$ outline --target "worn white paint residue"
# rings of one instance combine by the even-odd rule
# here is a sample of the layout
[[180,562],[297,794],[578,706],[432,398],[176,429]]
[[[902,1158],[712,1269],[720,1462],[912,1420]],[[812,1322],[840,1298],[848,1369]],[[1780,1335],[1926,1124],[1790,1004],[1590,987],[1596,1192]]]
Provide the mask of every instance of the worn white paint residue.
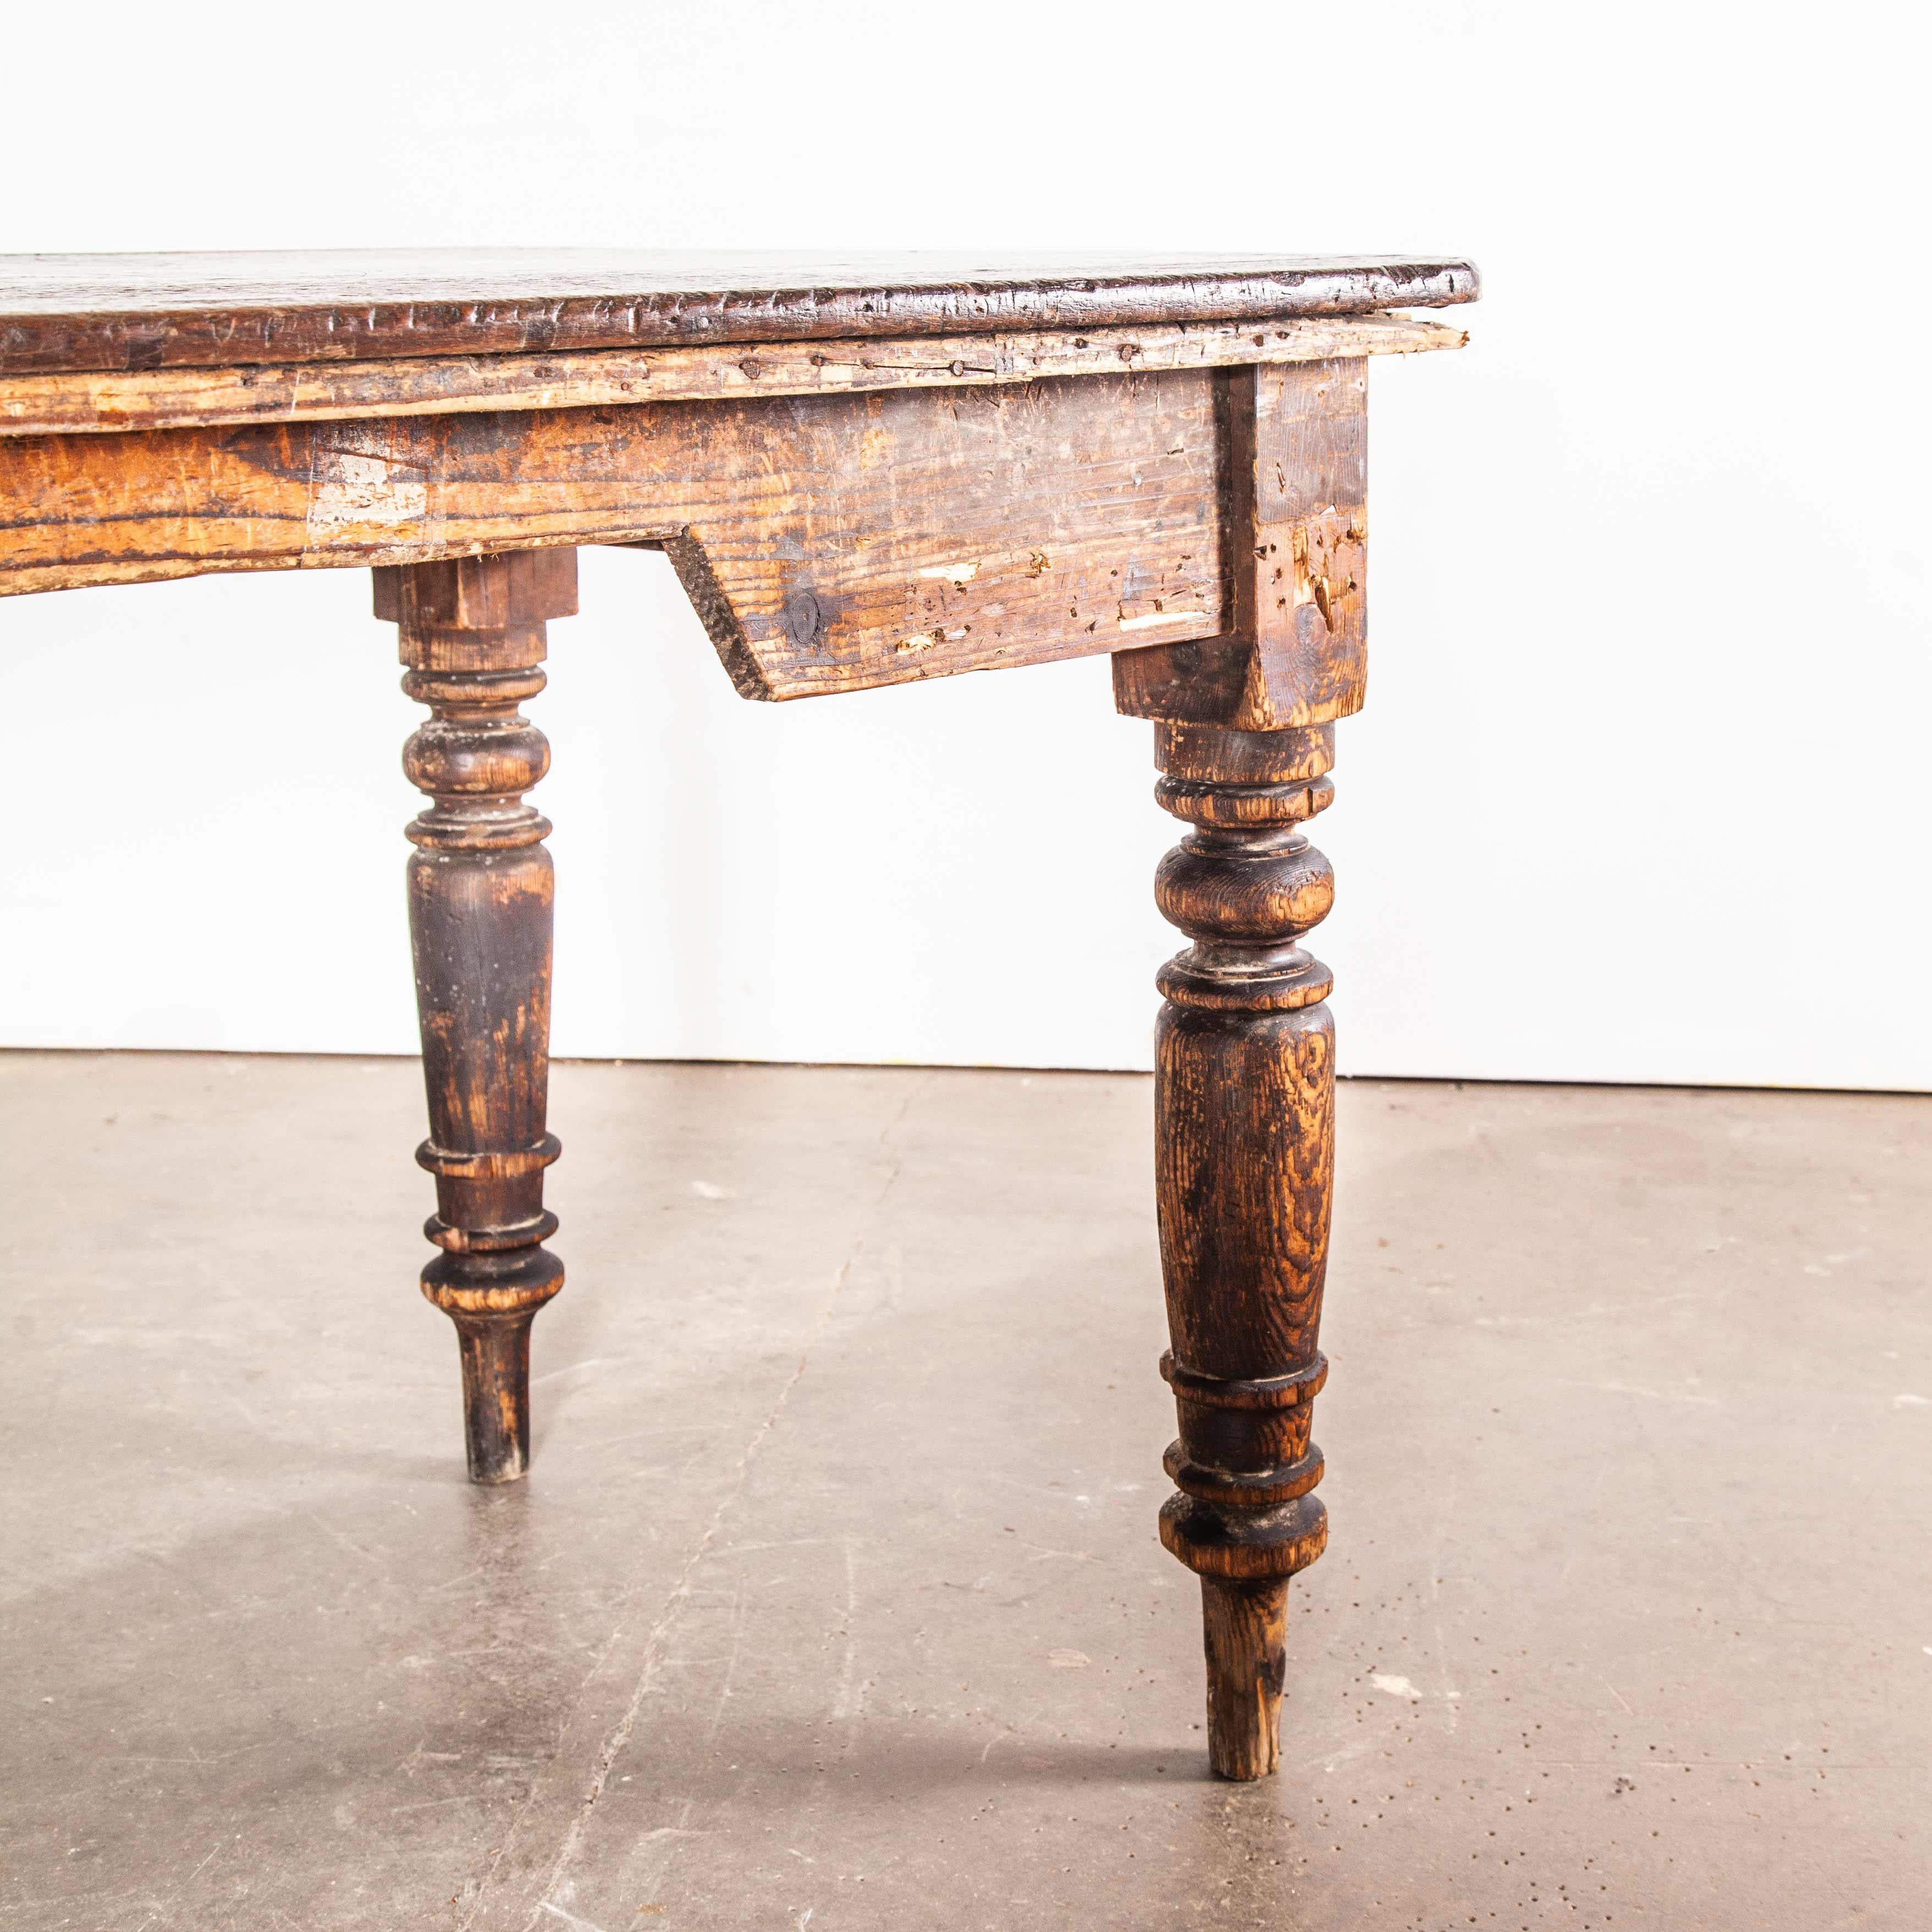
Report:
[[1371,1682],[1376,1688],[1388,1694],[1412,1700],[1420,1700],[1424,1694],[1406,1676],[1377,1673],[1372,1676]]
[[731,1190],[704,1180],[694,1180],[689,1183],[689,1192],[699,1198],[708,1200],[723,1200],[734,1198]]
[[980,563],[976,561],[922,568],[917,573],[921,578],[945,580],[962,586],[970,581],[976,575],[980,567]]
[[319,466],[304,520],[310,532],[334,532],[350,526],[393,526],[422,521],[427,512],[427,489],[424,482],[393,476],[392,464],[380,458],[338,452],[330,454]]
[[1061,1647],[1051,1649],[1047,1659],[1051,1666],[1058,1669],[1068,1669],[1086,1667],[1090,1664],[1090,1658],[1077,1649]]
[[1160,612],[1130,618],[1123,617],[1117,620],[1118,628],[1123,632],[1138,630],[1181,622],[1206,621],[1207,614],[1197,609],[1168,612]]
[[1899,1394],[1894,1398],[1894,1408],[1922,1407],[1932,1408],[1932,1399],[1916,1394],[1907,1393]]

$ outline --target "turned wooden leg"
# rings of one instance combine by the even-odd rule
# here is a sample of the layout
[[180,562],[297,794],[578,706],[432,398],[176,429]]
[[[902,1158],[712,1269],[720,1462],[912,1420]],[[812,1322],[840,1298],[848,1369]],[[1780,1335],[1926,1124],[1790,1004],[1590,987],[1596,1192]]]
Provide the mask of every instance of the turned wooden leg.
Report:
[[1162,970],[1156,1070],[1157,1205],[1172,1347],[1162,1366],[1176,1397],[1180,1434],[1164,1465],[1178,1490],[1161,1512],[1162,1543],[1202,1580],[1210,1763],[1225,1778],[1253,1780],[1277,1766],[1288,1577],[1320,1556],[1326,1540],[1325,1510],[1314,1494],[1323,1460],[1310,1439],[1312,1404],[1326,1371],[1316,1342],[1330,1219],[1334,1082],[1328,972],[1295,943],[1330,910],[1333,872],[1299,828],[1331,800],[1332,726],[1260,732],[1163,723],[1156,726],[1160,803],[1195,829],[1160,866],[1156,894],[1162,914],[1195,942]]
[[548,745],[518,708],[544,686],[545,620],[575,611],[575,552],[558,549],[376,569],[376,614],[400,624],[404,690],[432,712],[404,748],[405,772],[432,801],[409,827],[408,901],[430,1130],[416,1157],[436,1178],[438,1208],[424,1232],[441,1252],[422,1270],[423,1294],[452,1318],[459,1334],[470,1474],[476,1483],[505,1483],[524,1475],[529,1460],[529,1334],[536,1311],[563,1286],[562,1264],[542,1245],[558,1223],[542,1204],[543,1172],[560,1150],[545,1126],[554,887],[547,820],[522,798],[548,770]]

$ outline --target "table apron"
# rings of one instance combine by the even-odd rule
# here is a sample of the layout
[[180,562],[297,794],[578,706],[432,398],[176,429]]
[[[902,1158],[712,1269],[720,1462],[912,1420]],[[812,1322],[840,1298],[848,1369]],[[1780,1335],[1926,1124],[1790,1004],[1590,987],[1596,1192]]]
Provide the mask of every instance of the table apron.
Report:
[[[1276,610],[1329,637],[1360,632],[1362,502],[1359,433],[1366,358],[1092,374],[1004,384],[56,435],[0,436],[0,594],[149,580],[212,572],[394,565],[556,546],[640,544],[665,548],[741,694],[778,700],[1062,658],[1259,634]],[[1323,689],[1292,721],[1312,722],[1356,706]],[[1256,499],[1256,477],[1279,480],[1274,508]],[[1345,571],[1324,560],[1350,546]]]

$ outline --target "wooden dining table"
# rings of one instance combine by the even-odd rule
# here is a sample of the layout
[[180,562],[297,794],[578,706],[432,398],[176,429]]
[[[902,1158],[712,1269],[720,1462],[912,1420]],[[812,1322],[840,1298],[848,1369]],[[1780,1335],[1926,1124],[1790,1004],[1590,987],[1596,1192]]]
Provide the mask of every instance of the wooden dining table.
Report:
[[233,571],[369,568],[375,616],[397,626],[405,690],[430,712],[402,755],[427,804],[410,826],[406,883],[430,1129],[416,1156],[436,1188],[422,1289],[458,1330],[471,1478],[500,1484],[526,1469],[532,1322],[564,1282],[543,1175],[560,1150],[546,1118],[554,881],[545,818],[529,801],[550,753],[522,709],[543,690],[547,622],[576,610],[578,547],[624,544],[665,552],[740,694],[773,702],[1108,652],[1118,710],[1153,722],[1157,801],[1186,829],[1156,874],[1158,906],[1191,943],[1160,972],[1155,1076],[1157,1214],[1172,1347],[1160,1364],[1178,1412],[1160,1538],[1202,1583],[1210,1763],[1226,1778],[1258,1778],[1277,1765],[1288,1580],[1324,1550],[1323,1456],[1311,1440],[1335,1154],[1330,975],[1300,943],[1330,908],[1334,874],[1304,828],[1330,801],[1335,722],[1360,708],[1366,681],[1366,404],[1370,358],[1462,346],[1460,327],[1406,313],[1474,300],[1476,271],[1452,256],[814,256],[578,249],[0,256],[0,593],[29,593]]

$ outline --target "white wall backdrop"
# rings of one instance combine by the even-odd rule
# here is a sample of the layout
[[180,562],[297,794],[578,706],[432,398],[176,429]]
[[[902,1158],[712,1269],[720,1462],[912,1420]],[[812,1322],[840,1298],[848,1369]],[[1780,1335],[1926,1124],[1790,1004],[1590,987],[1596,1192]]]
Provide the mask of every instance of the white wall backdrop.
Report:
[[[1904,9],[1708,5],[1232,4],[1208,13],[1041,0],[1022,10],[584,1],[565,11],[398,5],[329,34],[292,8],[183,38],[176,16],[40,12],[8,28],[16,72],[86,71],[85,114],[62,88],[9,90],[0,246],[11,250],[502,244],[1462,250],[1486,272],[1471,350],[1373,370],[1372,699],[1342,733],[1337,804],[1320,825],[1342,889],[1318,948],[1336,967],[1346,1070],[1431,1076],[1932,1088],[1922,780],[1931,682],[1921,112]],[[583,616],[554,626],[546,808],[560,874],[555,1048],[562,1054],[1145,1066],[1154,965],[1172,946],[1150,905],[1150,869],[1174,827],[1150,803],[1150,728],[1112,715],[1105,660],[782,707],[739,701],[658,557],[586,551]],[[16,827],[0,872],[0,1041],[15,1045],[412,1051],[399,828],[416,806],[397,758],[415,718],[360,571],[80,592],[0,602],[1,752]]]

